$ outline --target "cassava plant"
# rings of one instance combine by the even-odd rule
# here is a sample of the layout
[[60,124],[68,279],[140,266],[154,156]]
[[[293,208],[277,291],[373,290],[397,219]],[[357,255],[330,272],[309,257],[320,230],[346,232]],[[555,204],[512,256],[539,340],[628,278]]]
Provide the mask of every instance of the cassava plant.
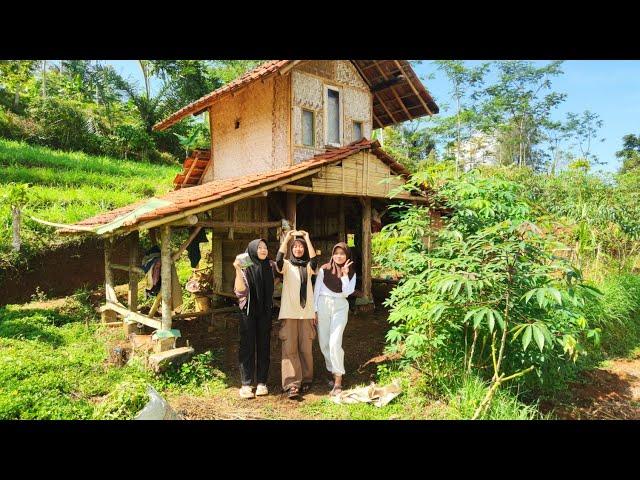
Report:
[[586,299],[599,295],[597,290],[584,284],[580,273],[565,260],[553,256],[551,252],[558,245],[533,222],[529,205],[521,197],[518,185],[509,181],[479,177],[474,171],[456,178],[451,172],[441,171],[435,178],[429,170],[416,173],[405,189],[427,184],[436,188],[432,197],[444,217],[438,228],[432,225],[429,207],[407,206],[400,208],[399,221],[385,227],[381,234],[390,247],[379,257],[380,264],[392,266],[402,273],[402,279],[386,302],[391,309],[389,320],[392,326],[386,338],[392,351],[399,351],[425,373],[438,376],[438,366],[458,362],[460,372],[478,374],[490,380],[490,387],[472,418],[479,418],[487,409],[497,389],[507,381],[518,378],[550,361],[576,359],[581,350],[580,345],[589,336],[597,336],[598,330],[590,330],[580,311]]

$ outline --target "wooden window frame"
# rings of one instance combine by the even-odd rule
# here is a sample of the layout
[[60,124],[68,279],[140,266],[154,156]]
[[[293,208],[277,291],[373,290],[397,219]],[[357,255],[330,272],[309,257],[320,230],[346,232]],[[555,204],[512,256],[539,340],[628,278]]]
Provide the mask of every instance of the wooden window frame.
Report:
[[[360,120],[352,120],[352,141],[358,141],[364,138],[364,121]],[[355,138],[355,124],[360,124],[360,132],[361,134],[359,138]]]
[[[316,142],[316,111],[306,108],[301,108],[301,146],[309,148],[315,148]],[[310,112],[312,116],[311,136],[311,140],[312,144],[308,145],[304,143],[304,112]]]
[[[324,84],[324,91],[323,99],[324,107],[324,135],[325,145],[329,145],[335,147],[340,147],[343,145],[344,135],[344,126],[343,117],[344,113],[343,102],[343,90],[338,86]],[[329,132],[328,113],[328,95],[329,89],[338,92],[339,124],[339,130],[338,135],[339,139],[339,143],[330,143],[328,137]]]

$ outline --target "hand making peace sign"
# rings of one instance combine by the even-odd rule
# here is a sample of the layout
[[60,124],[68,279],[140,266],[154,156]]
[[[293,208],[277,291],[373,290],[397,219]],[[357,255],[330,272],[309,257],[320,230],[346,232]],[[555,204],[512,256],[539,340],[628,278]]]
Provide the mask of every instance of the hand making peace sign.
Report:
[[353,264],[353,261],[351,260],[347,260],[343,266],[341,268],[342,275],[348,275],[349,271],[349,267]]

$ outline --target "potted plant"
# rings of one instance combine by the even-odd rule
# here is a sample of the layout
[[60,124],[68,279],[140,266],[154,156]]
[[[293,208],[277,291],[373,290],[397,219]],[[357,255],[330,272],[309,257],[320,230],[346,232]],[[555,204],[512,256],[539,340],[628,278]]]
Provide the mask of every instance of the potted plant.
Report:
[[196,271],[192,277],[185,286],[186,290],[194,294],[196,307],[196,312],[208,312],[211,308],[211,301],[210,296],[213,292],[213,288],[210,276],[205,272],[199,271],[201,272]]

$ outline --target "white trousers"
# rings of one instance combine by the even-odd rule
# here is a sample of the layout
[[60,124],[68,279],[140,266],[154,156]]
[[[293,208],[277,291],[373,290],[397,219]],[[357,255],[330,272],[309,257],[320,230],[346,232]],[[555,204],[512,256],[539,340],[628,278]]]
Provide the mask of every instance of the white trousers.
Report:
[[344,352],[342,346],[343,333],[348,320],[349,305],[346,298],[321,295],[318,301],[318,337],[320,348],[325,359],[327,370],[332,373],[338,375],[344,375],[345,371],[344,366]]

